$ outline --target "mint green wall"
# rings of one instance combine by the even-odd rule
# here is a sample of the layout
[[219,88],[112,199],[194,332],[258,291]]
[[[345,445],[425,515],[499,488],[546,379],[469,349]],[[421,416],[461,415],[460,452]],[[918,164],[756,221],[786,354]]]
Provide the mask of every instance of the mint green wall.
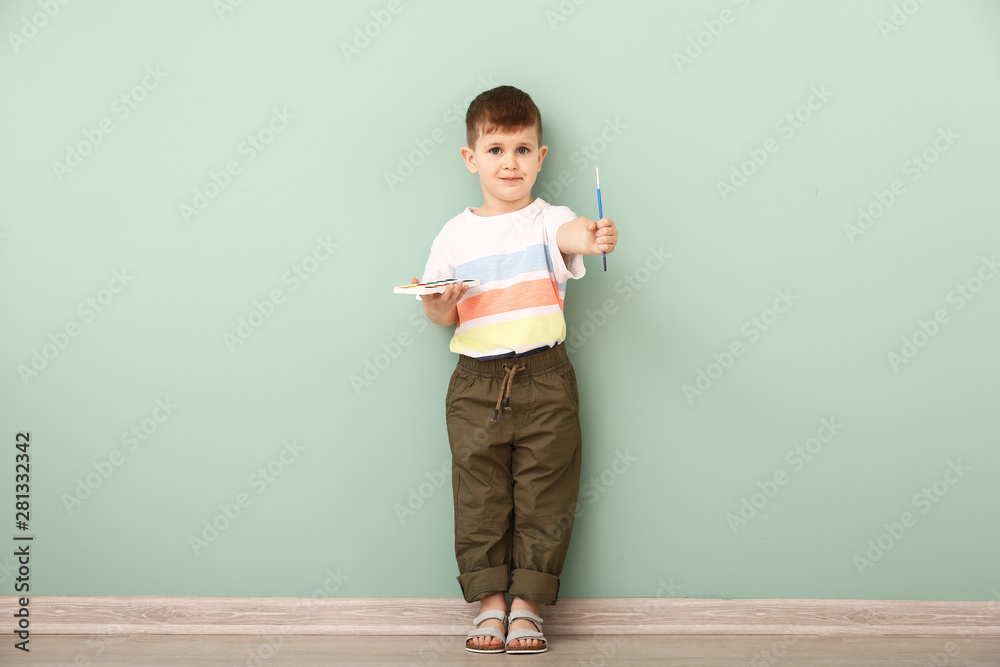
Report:
[[[483,87],[509,83],[527,90],[541,107],[549,153],[536,194],[595,217],[594,166],[601,167],[604,210],[622,229],[619,249],[569,287],[566,313],[581,390],[585,442],[584,489],[561,594],[565,596],[802,597],[986,600],[1000,587],[998,390],[1000,303],[997,155],[1000,148],[1000,5],[984,2],[570,2],[251,2],[89,2],[3,2],[0,54],[0,286],[3,414],[0,499],[7,518],[0,540],[13,538],[14,434],[31,431],[32,590],[36,594],[457,596],[450,493],[443,399],[456,358],[446,349],[450,332],[425,322],[418,303],[389,289],[421,274],[432,237],[462,206],[482,203],[477,180],[460,163],[465,105]],[[0,557],[3,592],[13,593],[12,547]]]

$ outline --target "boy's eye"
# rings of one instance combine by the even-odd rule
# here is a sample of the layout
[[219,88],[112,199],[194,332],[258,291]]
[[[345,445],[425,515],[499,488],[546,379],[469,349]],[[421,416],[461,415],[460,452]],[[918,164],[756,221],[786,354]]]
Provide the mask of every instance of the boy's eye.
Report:
[[518,149],[518,153],[523,155],[529,153],[530,151],[531,150],[527,147],[519,147]]
[[498,155],[500,151],[500,147],[494,147],[489,150],[490,153],[494,155]]

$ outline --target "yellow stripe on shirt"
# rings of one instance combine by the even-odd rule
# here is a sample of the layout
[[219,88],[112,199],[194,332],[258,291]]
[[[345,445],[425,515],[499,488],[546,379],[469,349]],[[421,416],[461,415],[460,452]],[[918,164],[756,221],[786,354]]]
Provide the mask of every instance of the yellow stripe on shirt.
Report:
[[566,328],[563,313],[559,312],[554,314],[536,316],[481,326],[454,335],[450,344],[450,351],[462,354],[470,352],[486,352],[502,347],[513,347],[519,345],[544,344],[565,340]]

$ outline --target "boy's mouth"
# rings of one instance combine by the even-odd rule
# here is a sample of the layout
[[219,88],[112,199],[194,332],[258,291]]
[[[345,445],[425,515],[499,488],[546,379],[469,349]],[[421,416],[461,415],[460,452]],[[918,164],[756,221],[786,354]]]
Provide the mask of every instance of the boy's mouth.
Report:
[[522,180],[518,177],[501,177],[501,178],[504,182],[513,183]]

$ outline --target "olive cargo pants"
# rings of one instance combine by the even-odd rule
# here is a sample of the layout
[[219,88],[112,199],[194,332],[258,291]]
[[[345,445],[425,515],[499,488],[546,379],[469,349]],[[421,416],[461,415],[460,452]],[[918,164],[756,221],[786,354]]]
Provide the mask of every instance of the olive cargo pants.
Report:
[[548,605],[555,604],[574,519],[579,488],[582,451],[578,395],[574,370],[562,344],[527,356],[481,361],[461,354],[446,396],[447,427],[452,455],[452,475],[455,517],[455,545],[463,597],[470,603],[500,591]]

